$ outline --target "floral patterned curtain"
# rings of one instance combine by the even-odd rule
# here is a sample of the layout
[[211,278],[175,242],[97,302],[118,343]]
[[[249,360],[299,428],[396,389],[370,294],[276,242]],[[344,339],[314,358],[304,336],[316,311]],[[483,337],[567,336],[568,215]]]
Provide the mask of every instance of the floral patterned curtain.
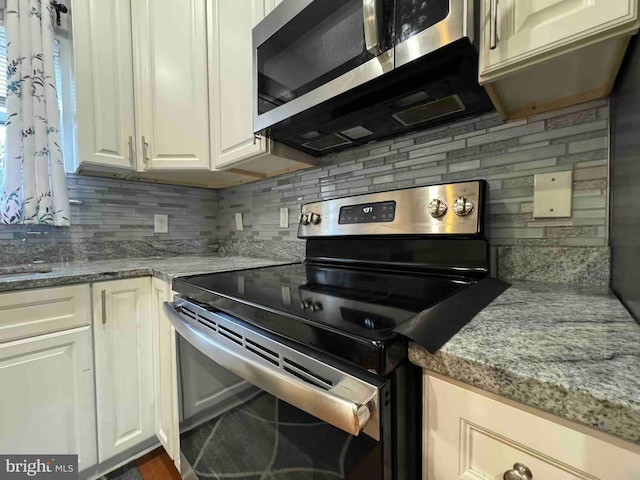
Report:
[[59,117],[54,69],[54,53],[53,10],[49,0],[7,0],[5,23],[7,43],[7,98],[5,172],[0,197],[0,223],[48,224],[58,226],[69,226],[70,211],[60,136]]

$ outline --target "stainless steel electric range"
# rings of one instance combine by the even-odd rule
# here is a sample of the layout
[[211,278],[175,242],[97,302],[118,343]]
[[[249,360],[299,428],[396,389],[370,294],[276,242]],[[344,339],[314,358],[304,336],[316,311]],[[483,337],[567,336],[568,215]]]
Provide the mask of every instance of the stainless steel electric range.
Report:
[[483,213],[487,187],[484,180],[413,188],[335,199],[302,206],[298,236],[306,240],[306,257],[303,263],[178,278],[173,283],[175,302],[165,304],[165,310],[177,332],[180,396],[180,444],[183,477],[188,478],[400,480],[421,478],[421,378],[419,369],[407,361],[408,341],[415,341],[434,353],[508,285],[488,277],[488,247],[484,235]]

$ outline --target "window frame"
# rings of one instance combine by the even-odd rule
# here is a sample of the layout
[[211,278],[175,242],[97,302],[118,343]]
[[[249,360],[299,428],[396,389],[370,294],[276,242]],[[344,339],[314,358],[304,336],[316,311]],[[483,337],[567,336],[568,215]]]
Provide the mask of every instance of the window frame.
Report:
[[62,114],[60,119],[61,125],[62,136],[61,136],[65,168],[68,173],[72,173],[76,172],[77,160],[77,134],[76,113],[75,90],[75,79],[73,49],[73,40],[71,30],[55,28],[55,41],[58,42],[59,50],[59,66],[61,74],[61,84],[57,86],[58,92],[62,105]]

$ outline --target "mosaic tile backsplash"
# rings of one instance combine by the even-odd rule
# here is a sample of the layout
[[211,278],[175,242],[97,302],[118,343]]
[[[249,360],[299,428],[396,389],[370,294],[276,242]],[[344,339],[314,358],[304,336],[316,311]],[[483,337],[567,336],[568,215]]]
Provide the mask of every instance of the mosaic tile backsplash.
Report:
[[[495,112],[332,155],[325,158],[322,166],[220,191],[219,204],[219,236],[228,247],[235,241],[245,249],[252,242],[264,249],[265,245],[299,241],[296,237],[299,206],[303,203],[349,195],[437,183],[483,178],[489,182],[490,188],[487,223],[489,240],[498,254],[498,272],[502,277],[609,284],[609,254],[607,235],[608,164],[609,148],[609,103],[603,99],[505,124]],[[574,170],[572,217],[564,219],[534,220],[532,215],[534,173]],[[290,227],[279,228],[279,208],[287,206],[290,210]],[[235,231],[234,212],[243,212],[245,230]]]
[[[217,250],[218,192],[214,190],[134,182],[122,180],[67,174],[70,199],[82,201],[81,205],[72,205],[71,228],[61,228],[46,226],[0,225],[0,264],[22,263],[40,259],[59,261],[79,259],[116,258],[191,253],[205,253]],[[154,234],[154,214],[168,214],[169,234]]]
[[[220,191],[130,182],[120,180],[69,175],[71,198],[81,200],[84,204],[72,207],[72,228],[66,229],[46,228],[47,233],[40,236],[26,233],[40,228],[19,226],[0,226],[0,263],[18,263],[42,257],[57,259],[147,256],[175,253],[199,253],[210,252],[287,258],[304,256],[304,243],[297,239],[297,214],[302,203],[348,195],[445,182],[484,178],[490,185],[487,225],[498,273],[501,277],[605,285],[609,282],[609,251],[607,233],[609,141],[609,102],[603,99],[505,124],[494,112],[325,157],[320,166]],[[532,214],[534,173],[573,170],[574,182],[572,218],[534,221]],[[153,213],[169,214],[169,234],[153,234]],[[279,228],[279,208],[289,206],[290,226]],[[235,231],[235,212],[243,213],[244,231]]]

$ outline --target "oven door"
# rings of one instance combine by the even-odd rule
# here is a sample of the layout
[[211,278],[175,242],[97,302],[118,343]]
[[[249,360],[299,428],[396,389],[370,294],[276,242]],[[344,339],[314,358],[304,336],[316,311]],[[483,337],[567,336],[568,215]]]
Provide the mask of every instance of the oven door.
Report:
[[[277,8],[253,29],[254,97],[254,131],[258,133],[284,120],[375,78],[393,69],[393,0],[284,0]],[[314,138],[310,132],[310,141]]]
[[294,479],[315,479],[386,480],[392,478],[389,452],[384,437],[390,437],[389,429],[382,428],[381,398],[391,390],[388,382],[365,381],[288,346],[224,313],[214,313],[177,297],[175,303],[164,303],[165,312],[177,332],[179,372],[181,475],[185,478],[228,478],[252,480],[263,478]]

